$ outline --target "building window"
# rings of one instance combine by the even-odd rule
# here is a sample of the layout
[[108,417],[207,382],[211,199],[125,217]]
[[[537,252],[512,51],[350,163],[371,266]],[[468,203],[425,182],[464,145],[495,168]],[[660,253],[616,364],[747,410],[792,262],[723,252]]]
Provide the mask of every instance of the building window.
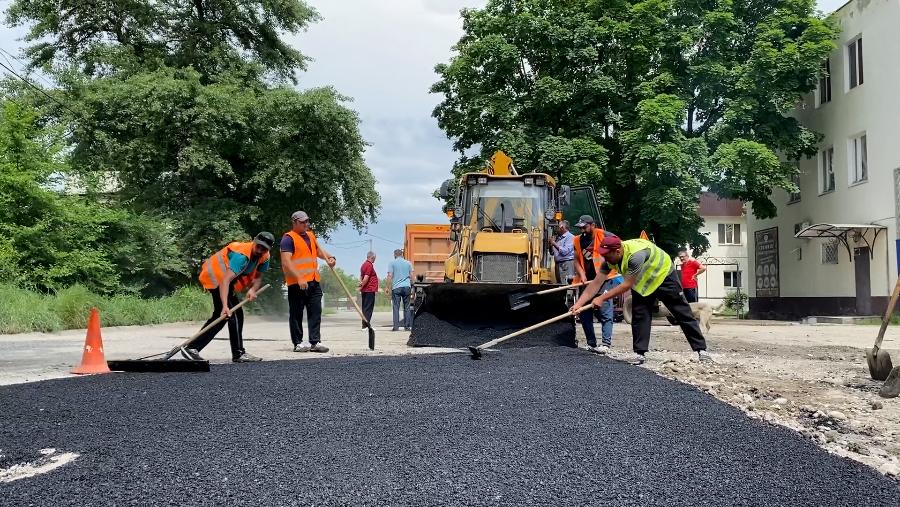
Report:
[[801,201],[800,182],[800,164],[798,160],[795,163],[796,168],[796,172],[791,175],[791,182],[796,186],[797,190],[794,192],[790,192],[789,195],[788,204],[792,204]]
[[848,158],[850,181],[851,185],[867,181],[868,172],[867,167],[867,138],[865,133],[861,135],[850,139],[848,146]]
[[821,74],[818,85],[818,105],[821,105],[831,101],[832,97],[831,74],[830,59],[826,58],[822,65]]
[[836,239],[832,240],[826,241],[822,244],[822,264],[830,264],[834,265],[838,264],[840,242]]
[[718,244],[723,245],[738,245],[742,244],[741,239],[741,228],[740,224],[724,224],[720,223],[718,226]]
[[848,66],[849,86],[850,90],[864,83],[863,62],[863,44],[861,36],[847,45]]
[[832,146],[820,152],[819,158],[821,181],[821,194],[822,194],[834,191],[835,187],[834,163],[834,150]]
[[724,274],[724,288],[736,288],[741,287],[741,273],[738,271],[725,271]]

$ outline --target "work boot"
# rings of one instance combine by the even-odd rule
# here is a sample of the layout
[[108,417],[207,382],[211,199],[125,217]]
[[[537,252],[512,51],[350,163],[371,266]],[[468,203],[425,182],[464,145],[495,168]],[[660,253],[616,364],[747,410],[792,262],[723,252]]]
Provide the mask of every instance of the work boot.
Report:
[[329,351],[329,348],[325,346],[320,342],[316,342],[318,343],[313,344],[309,350],[312,352],[324,353]]
[[183,355],[189,360],[204,361],[205,359],[201,357],[199,351],[193,348],[187,348],[182,350]]
[[294,352],[308,352],[312,349],[311,348],[310,344],[307,342],[303,342],[294,346]]
[[635,354],[632,360],[631,359],[631,364],[636,365],[641,365],[645,363],[646,359],[645,355],[640,353],[635,353]]
[[701,350],[699,351],[698,352],[698,358],[699,362],[704,363],[714,363],[713,359],[709,353],[705,350]]
[[252,355],[248,353],[244,352],[238,357],[232,359],[232,361],[236,363],[253,362],[257,362],[262,361],[262,358]]

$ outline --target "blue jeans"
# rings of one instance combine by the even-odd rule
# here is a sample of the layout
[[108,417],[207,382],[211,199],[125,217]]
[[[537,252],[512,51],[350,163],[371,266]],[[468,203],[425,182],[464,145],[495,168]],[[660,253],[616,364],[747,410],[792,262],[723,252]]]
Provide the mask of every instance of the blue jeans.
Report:
[[[613,330],[614,314],[614,305],[612,300],[607,300],[599,309],[589,310],[582,313],[580,318],[588,346],[596,347],[597,343],[593,323],[595,316],[601,322],[602,344],[607,346],[611,346]],[[612,284],[606,281],[599,292],[604,293],[619,284]]]
[[401,302],[403,310],[403,327],[409,330],[412,326],[412,314],[410,306],[410,301],[411,287],[400,287],[392,290],[393,330],[398,330],[401,324],[399,316]]

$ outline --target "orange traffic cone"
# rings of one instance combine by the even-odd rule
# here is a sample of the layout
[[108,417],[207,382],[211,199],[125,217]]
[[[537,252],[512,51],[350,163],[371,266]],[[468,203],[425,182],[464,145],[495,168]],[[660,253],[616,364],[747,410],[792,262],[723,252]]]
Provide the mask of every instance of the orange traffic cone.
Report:
[[649,240],[649,236],[647,234],[645,230],[642,230],[640,234],[640,239]]
[[100,322],[99,313],[96,308],[92,308],[88,323],[87,334],[81,363],[71,372],[75,374],[90,374],[107,373],[111,372],[105,359],[100,329]]

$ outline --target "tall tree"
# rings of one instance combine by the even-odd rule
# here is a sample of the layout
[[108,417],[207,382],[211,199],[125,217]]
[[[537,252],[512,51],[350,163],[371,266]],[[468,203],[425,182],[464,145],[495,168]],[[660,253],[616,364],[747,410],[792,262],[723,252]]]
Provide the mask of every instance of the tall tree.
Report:
[[375,218],[380,204],[373,177],[362,156],[366,145],[359,131],[359,116],[346,106],[348,99],[329,87],[298,91],[289,86],[296,72],[304,69],[308,58],[285,42],[284,35],[302,30],[319,17],[316,11],[300,0],[168,0],[153,2],[130,0],[15,0],[6,14],[9,23],[29,26],[27,55],[32,65],[51,70],[59,81],[67,107],[52,110],[69,127],[74,168],[82,174],[102,174],[116,189],[115,199],[135,209],[156,211],[175,221],[180,242],[197,269],[200,260],[227,241],[245,239],[263,229],[279,232],[287,227],[291,210],[310,209],[318,232],[326,233],[343,222],[360,228]]
[[719,194],[751,202],[758,217],[771,217],[775,209],[768,196],[775,187],[791,188],[792,165],[781,161],[815,154],[817,136],[788,115],[795,103],[814,87],[822,59],[834,48],[835,26],[814,14],[814,0],[490,0],[485,8],[463,10],[464,32],[449,63],[436,66],[440,79],[431,89],[444,97],[433,113],[460,153],[457,172],[498,149],[508,151],[520,167],[547,171],[569,184],[591,183],[601,191],[608,224],[622,235],[634,235],[646,228],[665,249],[688,243],[703,249],[709,242],[698,231],[701,220],[695,212],[701,188],[707,187]]

